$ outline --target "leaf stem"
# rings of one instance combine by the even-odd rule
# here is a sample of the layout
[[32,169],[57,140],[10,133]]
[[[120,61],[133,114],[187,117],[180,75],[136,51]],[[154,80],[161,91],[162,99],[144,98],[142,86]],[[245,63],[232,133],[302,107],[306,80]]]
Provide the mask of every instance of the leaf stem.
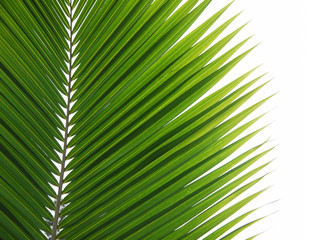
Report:
[[72,64],[73,50],[72,52],[73,40],[72,38],[73,34],[73,23],[72,8],[73,8],[72,4],[72,0],[69,0],[70,13],[70,33],[69,58],[68,83],[67,98],[66,121],[64,140],[63,146],[63,150],[61,164],[60,175],[59,179],[58,192],[56,202],[55,211],[52,230],[51,240],[56,240],[57,236],[57,232],[59,221],[62,196],[62,190],[64,179],[65,166],[68,140],[67,142],[68,137],[70,117],[70,113],[71,93],[72,69]]

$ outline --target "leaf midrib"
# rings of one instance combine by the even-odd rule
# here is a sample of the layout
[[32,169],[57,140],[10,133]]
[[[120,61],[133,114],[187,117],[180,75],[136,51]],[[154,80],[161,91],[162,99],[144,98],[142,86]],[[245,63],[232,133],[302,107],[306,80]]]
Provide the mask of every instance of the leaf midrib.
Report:
[[66,124],[64,133],[63,150],[61,161],[61,166],[59,178],[58,192],[57,195],[55,211],[52,230],[51,237],[52,240],[56,240],[57,238],[57,230],[59,226],[60,211],[62,199],[62,190],[64,181],[65,163],[67,154],[68,142],[68,137],[70,118],[71,93],[72,71],[72,66],[73,50],[72,52],[73,44],[73,12],[72,14],[73,8],[73,1],[69,0],[69,15],[70,19],[69,26],[70,35],[69,36],[70,40],[69,49],[69,58],[68,81],[67,99],[66,118]]

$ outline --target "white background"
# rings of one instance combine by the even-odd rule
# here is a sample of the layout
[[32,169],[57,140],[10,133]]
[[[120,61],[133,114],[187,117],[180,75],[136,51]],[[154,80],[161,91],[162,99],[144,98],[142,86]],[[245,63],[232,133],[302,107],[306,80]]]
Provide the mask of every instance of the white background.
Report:
[[[262,63],[260,73],[269,72],[265,80],[275,77],[257,98],[279,92],[271,101],[262,108],[260,113],[271,110],[260,124],[273,123],[265,131],[261,138],[271,136],[272,144],[278,146],[269,158],[274,156],[278,158],[269,166],[269,171],[276,170],[267,176],[262,185],[274,185],[271,189],[258,200],[257,206],[279,199],[276,203],[267,206],[255,216],[268,214],[274,211],[278,211],[237,237],[241,240],[264,231],[257,239],[276,240],[307,240],[320,239],[319,229],[320,203],[320,163],[319,151],[320,121],[320,86],[319,81],[320,57],[320,0],[236,0],[220,21],[215,26],[242,10],[243,12],[232,26],[233,30],[249,20],[250,22],[233,43],[237,43],[249,36],[254,35],[244,49],[247,49],[257,43],[262,42],[239,67],[235,74],[236,75]],[[230,1],[224,0],[214,0],[196,25],[199,24]]]

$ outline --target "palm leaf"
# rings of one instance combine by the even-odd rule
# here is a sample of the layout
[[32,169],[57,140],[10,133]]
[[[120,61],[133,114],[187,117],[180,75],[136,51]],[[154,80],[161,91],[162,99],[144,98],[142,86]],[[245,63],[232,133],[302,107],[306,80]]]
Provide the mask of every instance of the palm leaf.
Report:
[[263,99],[245,108],[241,107],[267,83],[261,83],[262,76],[247,81],[256,68],[247,72],[203,98],[205,93],[226,77],[253,48],[237,54],[249,38],[227,48],[243,26],[225,36],[224,31],[239,15],[230,18],[205,35],[229,7],[231,3],[215,13],[191,32],[186,33],[212,1],[152,0],[131,1],[99,0],[94,1],[74,0],[31,0],[1,1],[1,154],[1,239],[197,239],[223,222],[222,226],[207,236],[212,239],[230,239],[256,221],[241,223],[254,209],[239,216],[235,214],[265,190],[252,194],[239,201],[233,201],[261,180],[262,176],[251,179],[269,164],[254,164],[272,149],[260,150],[267,141],[239,153],[238,150],[264,128],[249,132],[249,128],[263,116],[258,116],[249,121],[244,120],[271,97]]

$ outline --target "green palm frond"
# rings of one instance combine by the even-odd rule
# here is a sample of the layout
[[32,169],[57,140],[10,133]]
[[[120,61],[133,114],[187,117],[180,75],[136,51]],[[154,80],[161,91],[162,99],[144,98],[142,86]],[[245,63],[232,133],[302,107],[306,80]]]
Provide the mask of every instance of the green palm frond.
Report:
[[238,215],[234,215],[265,190],[247,195],[242,200],[234,201],[264,177],[252,178],[269,164],[254,165],[272,149],[261,150],[267,141],[239,153],[239,149],[264,128],[249,132],[249,128],[263,116],[257,116],[250,121],[244,120],[271,97],[262,99],[248,107],[242,108],[266,83],[260,83],[263,76],[248,80],[256,68],[250,70],[216,90],[205,98],[201,97],[226,77],[255,47],[238,54],[249,38],[229,48],[230,43],[245,25],[225,35],[224,31],[236,20],[237,14],[206,34],[229,7],[231,3],[215,13],[191,32],[187,32],[212,0],[139,0],[36,0],[3,0],[1,4],[1,163],[1,239],[197,239],[217,226],[216,230],[208,235],[207,239],[230,239],[257,221],[243,222],[254,210]]

